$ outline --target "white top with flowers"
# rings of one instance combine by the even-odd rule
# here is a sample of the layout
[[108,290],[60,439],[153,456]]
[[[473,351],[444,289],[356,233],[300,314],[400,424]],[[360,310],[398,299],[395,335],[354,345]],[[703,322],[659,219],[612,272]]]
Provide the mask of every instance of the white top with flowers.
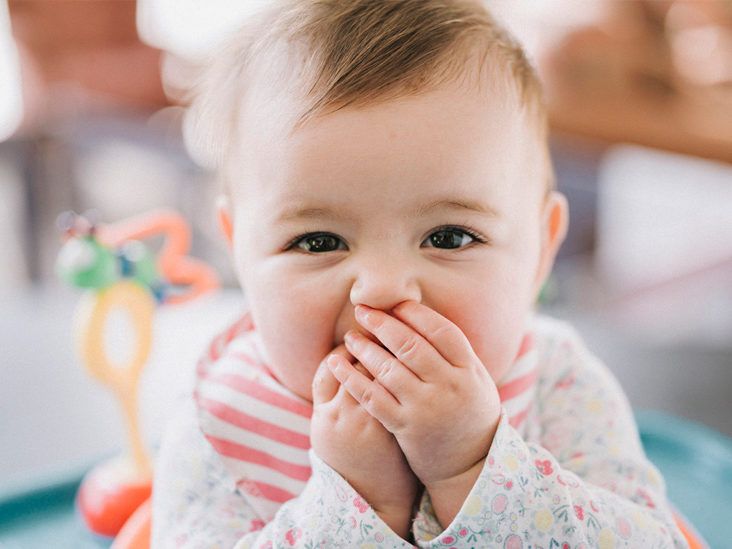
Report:
[[676,526],[667,503],[663,478],[644,455],[629,403],[613,375],[586,348],[577,333],[565,323],[539,315],[535,327],[539,374],[532,407],[519,432],[509,424],[505,408],[482,472],[452,523],[442,529],[433,512],[426,492],[413,522],[410,541],[397,536],[376,514],[367,502],[334,470],[309,449],[312,473],[301,494],[281,505],[274,518],[266,524],[247,503],[221,461],[198,427],[194,402],[189,398],[166,434],[157,459],[153,496],[152,544],[154,548],[182,547],[209,548],[272,548],[276,547],[333,548],[376,547],[471,548],[499,547],[511,549],[618,547],[647,548],[688,547]]

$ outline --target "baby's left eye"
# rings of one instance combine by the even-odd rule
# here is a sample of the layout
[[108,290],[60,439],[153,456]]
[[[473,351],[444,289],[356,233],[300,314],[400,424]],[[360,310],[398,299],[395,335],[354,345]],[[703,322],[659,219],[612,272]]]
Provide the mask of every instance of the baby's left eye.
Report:
[[443,227],[432,233],[423,243],[430,243],[425,247],[433,247],[443,249],[455,249],[464,247],[474,241],[485,242],[479,236],[471,231],[464,228],[450,227]]

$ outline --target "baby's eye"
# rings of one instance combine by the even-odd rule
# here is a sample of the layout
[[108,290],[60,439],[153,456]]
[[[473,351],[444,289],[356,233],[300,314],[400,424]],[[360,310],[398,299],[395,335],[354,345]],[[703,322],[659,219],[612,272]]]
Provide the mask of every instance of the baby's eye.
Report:
[[455,249],[464,247],[474,241],[485,242],[482,238],[475,233],[465,228],[451,227],[442,227],[430,235],[424,242],[429,244],[425,247],[433,247],[443,249]]
[[347,249],[341,239],[332,234],[324,233],[310,233],[297,238],[288,246],[288,249],[296,247],[306,252],[313,253],[321,253],[335,251],[339,249]]

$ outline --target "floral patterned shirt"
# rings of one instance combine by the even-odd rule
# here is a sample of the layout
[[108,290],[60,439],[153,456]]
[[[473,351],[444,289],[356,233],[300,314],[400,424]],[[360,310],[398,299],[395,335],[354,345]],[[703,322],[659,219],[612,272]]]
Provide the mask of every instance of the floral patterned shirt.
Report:
[[631,547],[644,548],[688,547],[670,512],[662,477],[644,454],[629,403],[613,375],[585,347],[577,333],[568,324],[539,315],[534,326],[539,357],[539,377],[534,389],[533,404],[520,430],[510,426],[505,408],[482,472],[452,523],[443,528],[434,516],[428,493],[424,494],[412,524],[410,539],[406,541],[392,531],[347,481],[309,449],[312,473],[300,495],[282,504],[273,519],[266,524],[247,503],[216,452],[203,437],[197,423],[194,402],[189,399],[165,435],[156,464],[153,495],[152,547],[157,548],[179,547],[212,548],[272,548],[279,547],[328,548],[388,548],[397,547],[450,548],[567,549]]

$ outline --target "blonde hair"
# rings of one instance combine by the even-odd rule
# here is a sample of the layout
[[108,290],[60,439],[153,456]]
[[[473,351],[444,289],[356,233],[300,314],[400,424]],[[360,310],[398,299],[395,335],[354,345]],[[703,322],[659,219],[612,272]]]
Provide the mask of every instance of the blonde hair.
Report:
[[545,141],[546,119],[538,78],[518,42],[495,22],[481,0],[272,0],[268,8],[255,15],[217,51],[199,81],[192,89],[193,100],[186,117],[186,138],[196,157],[211,167],[221,167],[228,146],[236,137],[235,130],[241,102],[253,82],[265,72],[273,84],[273,72],[282,79],[274,89],[289,85],[299,93],[303,109],[294,115],[293,131],[313,117],[348,107],[357,107],[405,96],[414,95],[475,71],[466,70],[470,62],[477,63],[478,75],[488,70],[493,83],[512,89],[521,107],[535,114],[541,138]]

